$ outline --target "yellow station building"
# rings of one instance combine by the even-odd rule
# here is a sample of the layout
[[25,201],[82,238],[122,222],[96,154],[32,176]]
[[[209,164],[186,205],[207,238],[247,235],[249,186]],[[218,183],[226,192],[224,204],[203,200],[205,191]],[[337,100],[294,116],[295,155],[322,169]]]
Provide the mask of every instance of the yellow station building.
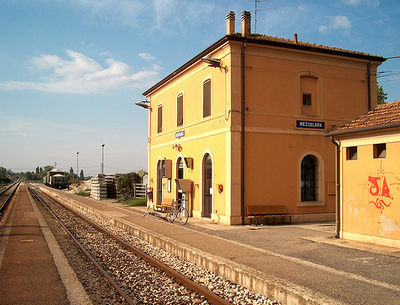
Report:
[[235,33],[235,12],[229,12],[227,16],[227,34],[143,93],[148,100],[139,104],[148,109],[148,164],[149,186],[152,191],[149,201],[149,206],[183,197],[191,216],[229,225],[249,223],[248,212],[249,207],[256,206],[284,209],[292,218],[292,222],[335,219],[335,151],[329,138],[323,137],[325,133],[374,108],[377,102],[376,69],[385,59],[378,56],[298,41],[296,34],[292,40],[251,33],[251,13],[242,12],[242,33]]
[[400,101],[379,105],[372,111],[327,134],[332,137],[339,149],[339,177],[340,193],[338,205],[340,209],[338,215],[339,225],[338,229],[340,238],[362,241],[394,247],[400,247],[400,115]]

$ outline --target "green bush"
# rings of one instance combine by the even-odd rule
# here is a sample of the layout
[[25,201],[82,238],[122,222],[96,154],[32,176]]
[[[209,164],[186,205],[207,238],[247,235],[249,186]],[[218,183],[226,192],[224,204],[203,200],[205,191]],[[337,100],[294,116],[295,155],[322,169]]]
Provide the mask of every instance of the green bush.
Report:
[[90,195],[90,189],[85,189],[87,190],[81,190],[77,192],[76,191],[76,195],[84,197],[89,197]]

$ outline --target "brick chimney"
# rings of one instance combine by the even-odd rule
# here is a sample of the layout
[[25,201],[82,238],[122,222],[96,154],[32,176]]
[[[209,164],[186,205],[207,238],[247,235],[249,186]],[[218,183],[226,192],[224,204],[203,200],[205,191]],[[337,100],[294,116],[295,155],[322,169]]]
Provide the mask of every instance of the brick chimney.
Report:
[[226,17],[227,21],[227,25],[226,34],[229,35],[235,34],[235,12],[233,11],[229,11]]
[[251,32],[251,12],[247,11],[243,11],[242,14],[242,36],[245,37],[250,36]]

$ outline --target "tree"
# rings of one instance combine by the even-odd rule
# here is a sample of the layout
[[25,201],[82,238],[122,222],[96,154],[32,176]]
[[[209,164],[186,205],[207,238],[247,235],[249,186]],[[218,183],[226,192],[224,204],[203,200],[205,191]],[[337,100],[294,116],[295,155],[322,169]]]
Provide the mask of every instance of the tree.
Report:
[[33,176],[33,173],[31,172],[26,172],[24,175],[24,177],[26,180],[31,181]]
[[141,179],[142,180],[140,175],[134,172],[130,172],[121,176],[117,182],[117,187],[122,197],[123,198],[121,199],[126,201],[131,199],[135,197],[134,190],[134,184],[137,183],[141,183]]
[[386,102],[387,97],[387,93],[384,92],[383,86],[379,86],[378,84],[377,89],[377,98],[378,104],[385,104]]
[[71,167],[69,171],[70,174],[73,174],[74,172],[73,167]]
[[44,168],[43,173],[44,171],[44,175],[48,174],[46,173],[52,170],[53,168],[54,170],[54,167],[49,165],[46,165]]
[[[146,173],[146,171],[142,169],[137,172],[140,177],[142,178]],[[142,182],[143,181],[139,182],[142,183]]]
[[84,173],[82,169],[80,172],[80,179],[83,180],[84,180]]

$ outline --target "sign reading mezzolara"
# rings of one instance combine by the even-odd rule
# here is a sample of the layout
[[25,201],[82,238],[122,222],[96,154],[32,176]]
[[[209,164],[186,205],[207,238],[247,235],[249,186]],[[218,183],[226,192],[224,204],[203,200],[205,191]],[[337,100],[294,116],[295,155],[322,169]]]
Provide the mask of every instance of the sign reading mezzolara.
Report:
[[176,132],[175,134],[175,138],[180,138],[185,136],[185,131],[179,131],[181,132]]
[[321,129],[325,129],[325,122],[306,121],[303,121],[297,120],[296,123],[297,128],[304,128]]

